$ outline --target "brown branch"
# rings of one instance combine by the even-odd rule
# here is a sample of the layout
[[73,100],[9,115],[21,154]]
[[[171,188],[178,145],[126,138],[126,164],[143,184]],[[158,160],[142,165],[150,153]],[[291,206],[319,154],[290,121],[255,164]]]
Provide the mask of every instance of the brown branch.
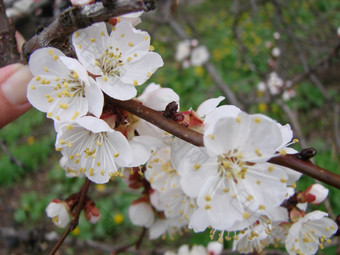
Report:
[[23,45],[23,59],[27,62],[31,53],[37,49],[49,46],[57,48],[64,52],[67,55],[73,56],[73,48],[69,43],[67,38],[74,32],[79,29],[92,25],[94,23],[108,20],[110,18],[122,15],[127,13],[141,11],[148,11],[154,9],[153,0],[115,0],[112,5],[105,6],[100,2],[81,7],[72,7],[66,10],[62,13],[59,16],[52,24],[38,32],[39,33]]
[[328,184],[339,189],[340,189],[340,176],[336,174],[318,166],[308,161],[302,160],[295,154],[286,154],[288,155],[284,155],[276,157],[270,159],[269,162],[290,168],[295,170],[303,174],[307,175],[327,184]]
[[73,216],[73,218],[69,226],[64,232],[52,249],[49,254],[50,255],[54,255],[59,248],[62,244],[70,232],[74,230],[77,226],[79,222],[79,217],[84,205],[85,198],[86,198],[89,187],[91,183],[91,182],[87,177],[79,194],[78,200]]
[[5,11],[5,7],[3,1],[4,0],[0,0],[0,57],[1,55],[0,62],[0,67],[6,66],[6,65],[19,62],[20,60],[20,56],[17,49],[17,45],[15,37],[15,30],[13,22],[7,18]]
[[174,121],[163,117],[162,112],[159,112],[147,107],[136,101],[132,100],[122,101],[110,98],[110,103],[124,109],[137,116],[147,121],[168,132],[188,142],[197,146],[203,146],[203,138],[201,134],[194,131],[185,127],[185,126],[181,125]]
[[[180,124],[175,121],[164,118],[162,113],[149,108],[134,100],[122,101],[110,98],[109,104],[110,103],[124,109],[137,116],[176,136],[188,142],[197,146],[204,146],[203,139],[203,135]],[[311,177],[312,177],[320,181],[340,189],[340,176],[316,165],[306,160],[300,159],[298,154],[292,154],[288,155],[283,155],[271,158],[268,162],[287,167]]]

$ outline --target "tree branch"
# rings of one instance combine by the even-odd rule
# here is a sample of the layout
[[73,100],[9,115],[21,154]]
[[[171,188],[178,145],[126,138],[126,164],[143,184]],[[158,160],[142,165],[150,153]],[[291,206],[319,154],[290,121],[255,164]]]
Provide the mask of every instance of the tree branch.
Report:
[[[180,124],[175,121],[165,118],[162,114],[162,112],[156,111],[143,105],[135,100],[122,101],[110,98],[108,102],[128,111],[133,114],[147,121],[172,134],[188,142],[197,146],[204,146],[203,139],[203,135]],[[307,160],[300,159],[298,154],[290,154],[288,155],[282,155],[271,158],[268,162],[287,167],[311,177],[312,177],[320,181],[340,189],[340,176],[316,165],[315,165]]]
[[112,4],[105,6],[100,2],[99,2],[81,7],[72,7],[61,13],[57,19],[47,27],[38,32],[38,34],[33,37],[23,45],[23,57],[25,62],[27,62],[31,53],[37,49],[49,46],[57,48],[64,52],[67,55],[72,56],[74,55],[72,46],[69,43],[67,38],[74,32],[79,29],[92,25],[94,23],[109,20],[107,19],[132,12],[143,11],[148,11],[154,9],[153,0],[117,0],[112,2]]
[[9,64],[16,63],[20,61],[20,56],[17,49],[17,45],[15,37],[15,30],[13,22],[7,18],[5,11],[5,7],[3,1],[4,0],[0,0],[0,57],[1,55],[0,62],[0,67],[2,67]]
[[89,187],[91,183],[91,182],[87,177],[79,194],[78,200],[73,216],[73,218],[69,226],[64,232],[52,249],[49,254],[50,255],[54,255],[59,248],[62,244],[70,232],[74,230],[77,226],[79,222],[79,217],[84,205],[85,198],[86,198]]

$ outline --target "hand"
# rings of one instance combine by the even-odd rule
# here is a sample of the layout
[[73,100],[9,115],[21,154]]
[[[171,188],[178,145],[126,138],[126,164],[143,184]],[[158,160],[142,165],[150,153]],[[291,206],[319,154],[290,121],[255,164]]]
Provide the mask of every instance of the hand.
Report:
[[[0,69],[0,128],[1,128],[10,122],[14,120],[27,111],[31,106],[27,100],[26,95],[27,85],[32,78],[32,74],[31,74],[27,65],[17,64],[11,64]],[[20,49],[23,42],[24,42],[23,38],[19,35],[17,35],[17,42]]]

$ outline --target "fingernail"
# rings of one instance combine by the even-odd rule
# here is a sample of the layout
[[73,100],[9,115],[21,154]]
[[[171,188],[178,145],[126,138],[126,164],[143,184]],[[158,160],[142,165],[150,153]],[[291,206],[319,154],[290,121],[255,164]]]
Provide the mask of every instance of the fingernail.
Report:
[[1,68],[0,69],[0,84],[1,84],[14,73],[24,65],[20,64],[16,63],[17,64],[12,64],[5,66]]
[[32,78],[32,75],[27,65],[20,65],[22,66],[6,80],[3,82],[2,87],[2,91],[4,95],[7,99],[12,105],[21,105],[25,103],[27,103],[27,96],[26,98],[27,90],[27,85]]

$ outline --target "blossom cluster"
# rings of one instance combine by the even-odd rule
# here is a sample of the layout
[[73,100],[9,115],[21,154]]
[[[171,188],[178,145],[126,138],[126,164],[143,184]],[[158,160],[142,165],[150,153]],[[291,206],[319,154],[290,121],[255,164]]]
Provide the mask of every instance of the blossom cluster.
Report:
[[175,56],[176,61],[181,62],[183,68],[188,68],[191,66],[201,66],[206,62],[209,60],[210,55],[207,48],[203,45],[199,45],[199,41],[195,39],[191,40],[187,39],[178,43]]
[[[293,197],[301,203],[320,203],[328,194],[318,187],[294,194],[295,182],[300,178],[300,174],[288,168],[267,162],[270,158],[283,154],[297,152],[288,146],[295,142],[290,125],[282,125],[262,114],[248,114],[231,105],[218,105],[225,99],[221,97],[206,100],[196,110],[190,109],[180,112],[175,110],[169,118],[188,128],[203,134],[204,147],[197,147],[176,137],[114,105],[105,103],[109,97],[118,100],[135,100],[157,111],[163,111],[170,105],[176,108],[180,106],[180,98],[174,91],[154,83],[149,84],[141,95],[137,96],[136,86],[144,84],[157,69],[164,64],[160,55],[152,51],[149,34],[134,28],[131,22],[117,20],[117,24],[110,26],[104,23],[98,23],[74,33],[71,39],[78,59],[70,58],[55,48],[44,48],[32,53],[29,64],[34,77],[28,86],[27,96],[32,105],[52,119],[57,133],[55,148],[62,153],[60,164],[68,177],[85,177],[94,182],[102,185],[117,176],[122,176],[130,188],[143,190],[142,195],[130,205],[129,214],[132,223],[148,228],[151,240],[167,234],[173,236],[188,227],[198,233],[211,228],[211,238],[217,237],[218,242],[234,238],[234,248],[242,252],[260,251],[269,244],[284,243],[290,254],[314,254],[319,244],[336,232],[338,226],[321,211],[307,213],[295,203],[288,208],[282,206]],[[66,227],[75,200],[71,197],[64,201],[54,200],[45,210],[58,227]],[[85,210],[85,217],[93,223],[99,220],[100,213],[91,200],[87,200]]]

